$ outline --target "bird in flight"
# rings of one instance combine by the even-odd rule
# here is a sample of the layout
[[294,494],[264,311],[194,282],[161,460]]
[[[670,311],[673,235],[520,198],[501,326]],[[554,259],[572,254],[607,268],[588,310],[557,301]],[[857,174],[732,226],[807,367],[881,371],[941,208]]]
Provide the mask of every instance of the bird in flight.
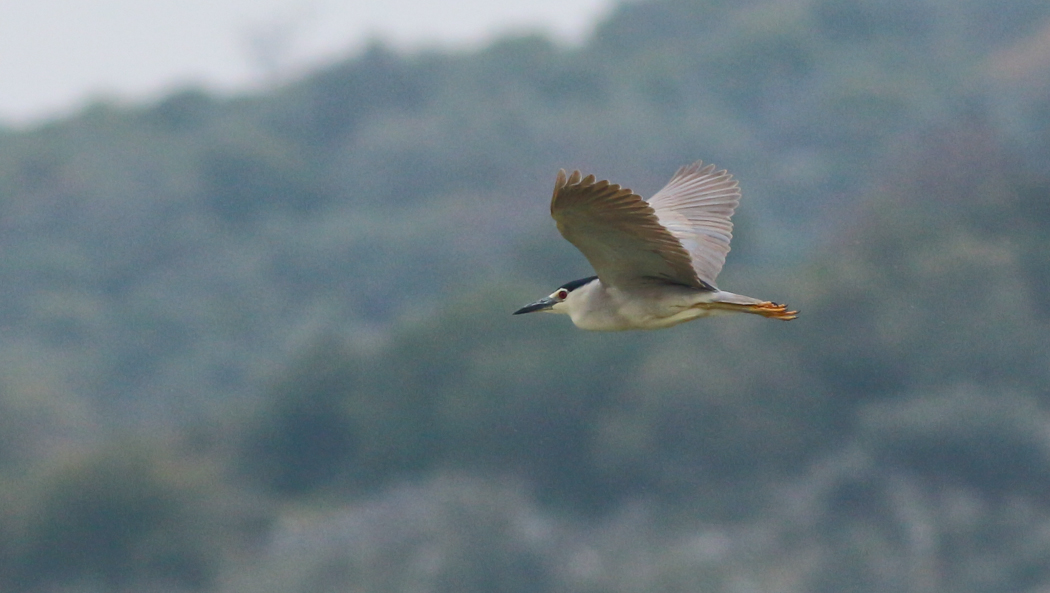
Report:
[[579,329],[606,331],[667,328],[694,319],[724,313],[749,313],[782,320],[795,320],[798,311],[789,311],[785,305],[719,290],[714,283],[730,249],[733,214],[741,196],[738,182],[727,171],[699,162],[680,168],[666,186],[647,201],[630,190],[576,171],[567,176],[564,169],[558,172],[550,208],[560,234],[586,256],[597,275],[565,283],[551,294],[516,311],[515,315],[540,311],[567,314]]

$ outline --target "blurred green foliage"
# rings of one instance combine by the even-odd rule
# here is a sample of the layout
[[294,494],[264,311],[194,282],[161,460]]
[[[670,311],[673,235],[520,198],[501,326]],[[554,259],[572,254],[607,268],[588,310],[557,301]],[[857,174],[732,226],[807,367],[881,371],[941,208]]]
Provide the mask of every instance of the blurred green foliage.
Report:
[[5,514],[2,587],[6,590],[57,590],[67,586],[128,590],[142,587],[193,590],[211,589],[221,564],[223,545],[235,544],[236,513],[224,517],[214,500],[221,488],[207,479],[202,470],[159,450],[157,442],[117,441],[98,450],[61,459],[22,481]]
[[[474,52],[401,54],[380,44],[280,88],[227,100],[189,89],[142,107],[95,104],[73,117],[20,132],[0,131],[0,518],[0,590],[417,591],[1038,591],[1050,583],[1050,393],[1050,188],[1047,36],[1050,6],[1040,1],[718,1],[663,0],[620,5],[582,46],[567,49],[536,35],[502,39]],[[511,317],[515,307],[591,271],[547,218],[546,201],[557,167],[585,169],[649,195],[680,165],[701,157],[728,168],[741,179],[745,193],[723,287],[787,302],[803,313],[789,326],[760,319],[715,319],[654,333],[588,334],[553,316]]]

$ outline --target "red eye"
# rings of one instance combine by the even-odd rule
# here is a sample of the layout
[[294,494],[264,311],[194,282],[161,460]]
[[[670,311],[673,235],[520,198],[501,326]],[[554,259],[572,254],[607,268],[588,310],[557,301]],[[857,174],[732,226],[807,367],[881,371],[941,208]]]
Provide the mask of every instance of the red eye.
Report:
[[562,300],[566,299],[568,295],[568,291],[565,289],[559,289],[556,294],[557,298],[561,300]]

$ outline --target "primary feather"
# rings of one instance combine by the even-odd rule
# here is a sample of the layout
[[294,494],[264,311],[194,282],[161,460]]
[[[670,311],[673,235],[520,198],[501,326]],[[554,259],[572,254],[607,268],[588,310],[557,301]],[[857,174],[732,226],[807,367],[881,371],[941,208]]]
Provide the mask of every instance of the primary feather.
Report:
[[739,203],[741,195],[738,182],[725,170],[716,171],[715,165],[704,166],[701,160],[691,165],[680,168],[667,185],[653,196],[648,202],[662,225],[678,240],[691,257],[693,268],[700,279],[713,286],[729,252],[733,226],[731,217]]
[[579,249],[589,261],[602,282],[608,285],[630,286],[655,281],[704,288],[692,266],[691,257],[679,240],[662,225],[653,208],[630,190],[605,181],[596,181],[593,175],[582,178],[578,170],[567,178],[564,170],[559,170],[551,203],[551,212],[563,237]]
[[632,191],[607,181],[597,181],[591,174],[584,179],[578,171],[567,177],[564,170],[559,170],[551,203],[551,212],[562,235],[582,252],[605,284],[622,286],[658,281],[711,290],[725,260],[732,234],[731,216],[739,202],[740,194],[738,183],[725,171],[716,171],[713,165],[704,166],[700,161],[678,170],[669,183],[647,202]]

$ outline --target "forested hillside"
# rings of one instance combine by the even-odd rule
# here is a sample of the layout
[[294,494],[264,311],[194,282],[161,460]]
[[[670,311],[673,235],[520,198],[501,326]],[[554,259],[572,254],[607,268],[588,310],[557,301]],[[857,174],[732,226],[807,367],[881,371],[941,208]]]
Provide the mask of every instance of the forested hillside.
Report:
[[[540,36],[506,38],[476,51],[399,53],[380,44],[281,87],[229,99],[190,88],[148,105],[94,104],[71,118],[0,135],[0,591],[571,591],[944,591],[1045,591],[1050,581],[1050,3],[1034,0],[722,1],[655,0],[620,5],[580,47],[562,47]],[[731,170],[745,192],[721,287],[789,303],[803,314],[791,324],[723,317],[650,333],[593,334],[555,316],[511,317],[513,309],[591,270],[549,219],[548,200],[557,168],[578,168],[650,195],[682,165],[700,158]]]

